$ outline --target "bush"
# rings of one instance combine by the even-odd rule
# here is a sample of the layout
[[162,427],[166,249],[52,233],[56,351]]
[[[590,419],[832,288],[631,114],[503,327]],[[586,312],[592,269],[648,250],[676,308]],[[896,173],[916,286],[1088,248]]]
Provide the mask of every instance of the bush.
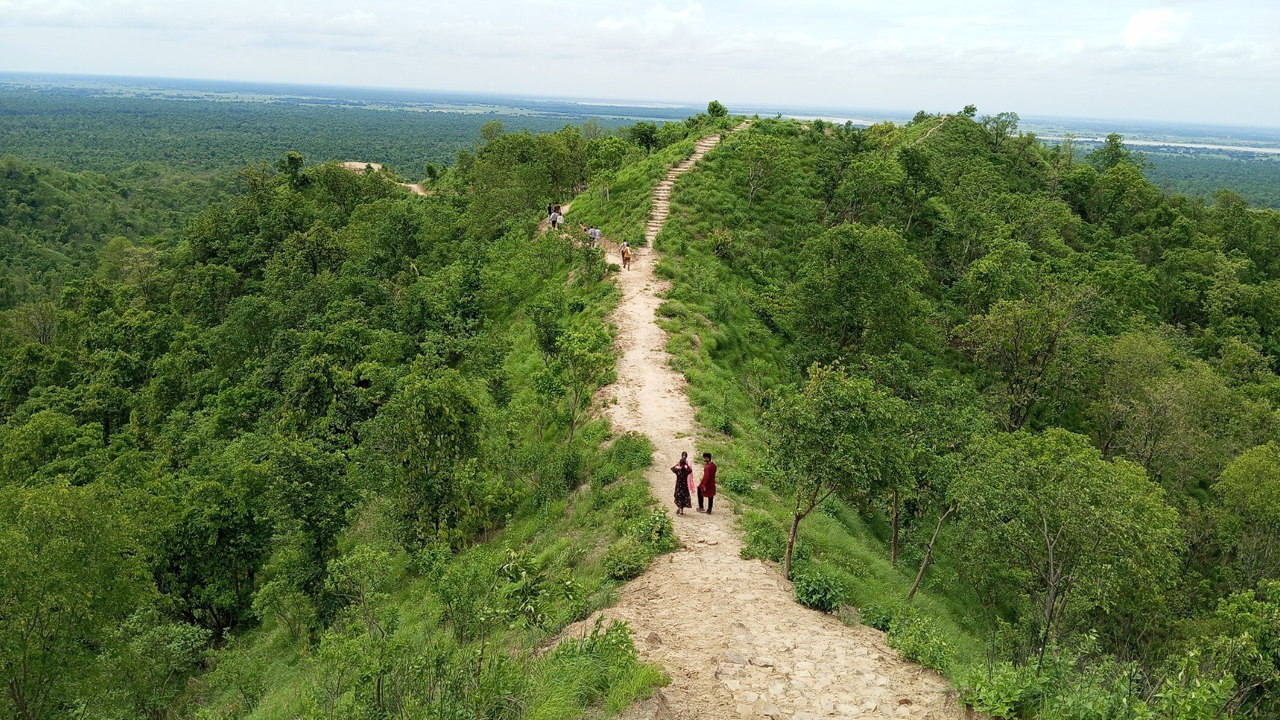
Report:
[[609,448],[607,454],[610,461],[623,473],[649,467],[652,462],[653,446],[648,437],[642,434],[633,432],[620,435]]
[[770,515],[762,511],[750,510],[743,516],[741,521],[744,532],[744,543],[739,555],[745,559],[757,558],[781,563],[785,554],[787,534],[781,523]]
[[834,612],[844,599],[847,591],[842,580],[834,570],[821,565],[806,564],[794,573],[794,591],[797,602],[807,607],[829,613]]
[[625,536],[632,537],[648,547],[652,554],[659,554],[669,552],[677,547],[678,543],[670,517],[664,510],[655,507],[650,509],[648,513],[640,516],[628,522],[622,531]]
[[655,503],[646,483],[627,483],[618,486],[617,509],[622,519],[629,520],[646,514]]
[[726,476],[721,483],[725,489],[736,494],[741,495],[749,493],[752,488],[752,483],[749,477],[741,474],[734,473]]
[[610,545],[606,551],[603,561],[603,567],[611,578],[623,581],[637,577],[647,568],[653,556],[652,552],[648,546],[635,537],[631,536],[625,536]]
[[860,608],[859,616],[864,625],[886,632],[890,629],[898,613],[897,609],[891,606],[885,606],[870,604]]
[[922,664],[940,671],[945,671],[952,663],[955,652],[951,643],[938,629],[929,617],[910,612],[900,614],[893,620],[887,633],[888,644],[898,650],[905,659]]
[[975,668],[959,682],[960,698],[965,705],[994,718],[1012,718],[1021,716],[1030,711],[1042,689],[1033,669],[1029,667],[1018,667],[1003,661],[992,668]]
[[614,482],[624,472],[613,462],[607,462],[596,468],[592,473],[590,481],[593,489],[600,489]]

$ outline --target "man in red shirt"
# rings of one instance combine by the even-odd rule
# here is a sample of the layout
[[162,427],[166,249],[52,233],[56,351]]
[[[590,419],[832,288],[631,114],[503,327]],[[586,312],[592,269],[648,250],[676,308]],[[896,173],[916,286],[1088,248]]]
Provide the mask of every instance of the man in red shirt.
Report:
[[715,479],[717,467],[713,461],[710,452],[703,452],[704,468],[702,479],[697,488],[697,492],[699,512],[703,512],[703,500],[706,499],[706,514],[711,514],[716,492],[716,484]]

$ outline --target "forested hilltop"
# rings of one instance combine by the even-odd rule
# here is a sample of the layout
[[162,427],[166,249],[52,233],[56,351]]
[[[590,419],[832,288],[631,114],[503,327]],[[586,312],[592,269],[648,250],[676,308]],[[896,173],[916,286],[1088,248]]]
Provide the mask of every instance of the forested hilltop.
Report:
[[[1213,204],[1159,191],[1117,136],[1081,161],[1070,148],[1046,147],[1014,131],[1013,115],[981,116],[967,111],[866,128],[764,120],[733,136],[675,188],[671,220],[657,243],[673,287],[662,313],[703,425],[720,432],[726,485],[745,505],[746,552],[791,566],[798,601],[886,629],[891,646],[952,676],[968,704],[995,717],[1092,718],[1275,717],[1280,711],[1280,416],[1280,264],[1280,212],[1252,209],[1234,193],[1220,192]],[[607,224],[616,209],[588,209]]]
[[1011,116],[963,112],[865,128],[756,118],[746,130],[718,104],[684,122],[606,130],[595,124],[536,135],[491,125],[415,196],[384,172],[351,173],[325,156],[265,156],[229,182],[63,171],[8,158],[0,168],[0,246],[0,713],[13,718],[567,718],[613,715],[665,682],[661,669],[639,661],[626,625],[606,625],[557,643],[561,629],[609,604],[616,588],[678,542],[641,476],[654,454],[645,436],[613,434],[592,403],[614,376],[612,266],[578,234],[539,231],[546,204],[574,198],[568,224],[597,223],[611,240],[641,241],[655,183],[709,133],[726,139],[675,185],[670,218],[656,245],[672,288],[660,314],[721,468],[721,486],[741,517],[747,554],[779,563],[801,604],[882,629],[898,652],[950,676],[965,703],[993,717],[1195,720],[1276,717],[1280,684],[1280,212],[1255,209],[1228,191],[1209,203],[1157,189],[1118,137],[1086,158],[1017,133]]

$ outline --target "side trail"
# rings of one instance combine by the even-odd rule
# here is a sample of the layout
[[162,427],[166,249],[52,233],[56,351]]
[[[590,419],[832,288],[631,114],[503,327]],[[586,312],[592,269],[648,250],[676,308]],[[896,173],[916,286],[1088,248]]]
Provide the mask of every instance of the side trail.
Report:
[[[937,673],[901,659],[884,641],[883,634],[871,628],[846,626],[834,617],[801,607],[793,600],[791,584],[771,565],[739,557],[741,543],[727,502],[709,516],[693,512],[672,518],[683,549],[657,559],[645,574],[620,588],[618,604],[598,614],[630,623],[641,658],[661,665],[673,680],[652,699],[629,711],[631,716],[683,720],[863,718],[903,717],[936,720],[965,717],[950,695],[948,682]],[[618,383],[603,391],[601,397],[618,399],[605,410],[617,432],[637,431],[646,434],[656,447],[655,461],[647,476],[654,496],[670,511],[675,479],[669,468],[685,450],[693,461],[702,452],[693,410],[686,396],[684,378],[669,366],[666,333],[658,326],[656,313],[666,286],[655,278],[653,243],[670,212],[670,196],[676,180],[719,143],[719,135],[700,140],[692,157],[673,167],[655,190],[646,247],[635,249],[631,270],[620,272],[617,282],[623,296],[614,317],[621,355],[617,368]],[[595,621],[594,616],[567,630],[579,634]]]

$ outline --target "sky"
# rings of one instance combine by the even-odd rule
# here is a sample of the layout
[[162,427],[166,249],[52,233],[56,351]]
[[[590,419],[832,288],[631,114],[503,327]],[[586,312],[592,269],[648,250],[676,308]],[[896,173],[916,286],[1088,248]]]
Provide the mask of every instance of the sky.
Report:
[[303,83],[700,103],[716,97],[727,104],[951,112],[973,102],[983,114],[1012,110],[1024,115],[1158,120],[1280,126],[1280,0],[1019,0],[702,0],[698,2],[631,0],[171,0],[0,0],[0,71],[121,75]]

